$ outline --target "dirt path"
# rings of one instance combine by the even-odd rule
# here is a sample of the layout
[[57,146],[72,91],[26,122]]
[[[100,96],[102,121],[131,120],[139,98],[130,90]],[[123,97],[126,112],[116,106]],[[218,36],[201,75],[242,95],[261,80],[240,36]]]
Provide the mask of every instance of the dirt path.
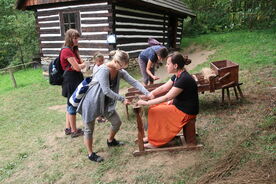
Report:
[[[193,47],[188,48],[185,52],[181,52],[185,55],[188,55],[189,59],[193,60],[192,61],[192,63],[184,67],[189,71],[193,69],[198,65],[203,63],[207,61],[209,56],[214,54],[215,52],[215,50],[210,51],[206,50],[202,50],[199,48],[193,46]],[[168,78],[168,76],[165,65],[164,63],[156,72],[156,76],[160,77],[161,78],[157,81],[155,82],[162,81]]]

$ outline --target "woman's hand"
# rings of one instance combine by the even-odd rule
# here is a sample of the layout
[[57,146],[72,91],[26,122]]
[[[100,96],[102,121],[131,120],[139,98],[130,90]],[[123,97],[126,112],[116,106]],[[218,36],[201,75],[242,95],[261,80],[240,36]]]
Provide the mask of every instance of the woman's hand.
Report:
[[130,103],[131,102],[127,99],[126,98],[123,102],[124,105],[129,105]]
[[154,94],[150,92],[147,96],[148,100],[154,99],[156,97],[153,95]]
[[142,100],[140,100],[136,103],[139,105],[148,105],[148,101]]
[[149,95],[143,95],[139,96],[140,98],[141,99],[146,101],[149,100],[153,99],[156,97],[151,93],[147,94]]
[[161,78],[156,76],[155,76],[151,77],[154,79],[152,80],[157,80]]

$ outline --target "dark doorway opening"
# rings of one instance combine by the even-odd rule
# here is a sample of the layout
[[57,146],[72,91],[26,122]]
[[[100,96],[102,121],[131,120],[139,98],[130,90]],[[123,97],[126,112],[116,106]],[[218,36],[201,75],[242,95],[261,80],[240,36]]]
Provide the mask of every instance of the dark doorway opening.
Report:
[[171,51],[172,50],[176,48],[176,34],[177,22],[177,18],[174,16],[169,16],[168,29],[168,42],[167,40],[168,47]]

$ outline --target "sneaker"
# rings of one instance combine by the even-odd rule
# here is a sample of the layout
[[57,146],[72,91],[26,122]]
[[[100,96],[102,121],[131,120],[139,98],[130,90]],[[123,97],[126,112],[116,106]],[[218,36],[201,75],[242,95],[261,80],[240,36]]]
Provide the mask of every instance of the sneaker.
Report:
[[104,161],[103,157],[102,157],[98,155],[94,152],[89,156],[88,154],[88,159],[95,162],[100,162]]
[[66,128],[65,130],[64,128],[65,135],[70,135],[71,133],[71,129],[70,128]]
[[124,144],[124,142],[118,141],[114,138],[110,143],[107,139],[107,143],[108,147],[112,147],[125,145]]
[[84,135],[84,132],[80,129],[78,129],[77,132],[71,132],[71,138],[79,137],[80,136]]

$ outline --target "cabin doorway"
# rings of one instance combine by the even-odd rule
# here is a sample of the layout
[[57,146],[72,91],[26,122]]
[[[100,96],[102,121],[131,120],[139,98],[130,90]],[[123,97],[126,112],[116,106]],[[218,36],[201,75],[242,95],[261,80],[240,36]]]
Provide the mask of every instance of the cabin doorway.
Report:
[[177,20],[176,16],[169,16],[168,27],[168,41],[167,39],[168,49],[171,50],[172,50],[176,48],[176,32],[177,24]]

